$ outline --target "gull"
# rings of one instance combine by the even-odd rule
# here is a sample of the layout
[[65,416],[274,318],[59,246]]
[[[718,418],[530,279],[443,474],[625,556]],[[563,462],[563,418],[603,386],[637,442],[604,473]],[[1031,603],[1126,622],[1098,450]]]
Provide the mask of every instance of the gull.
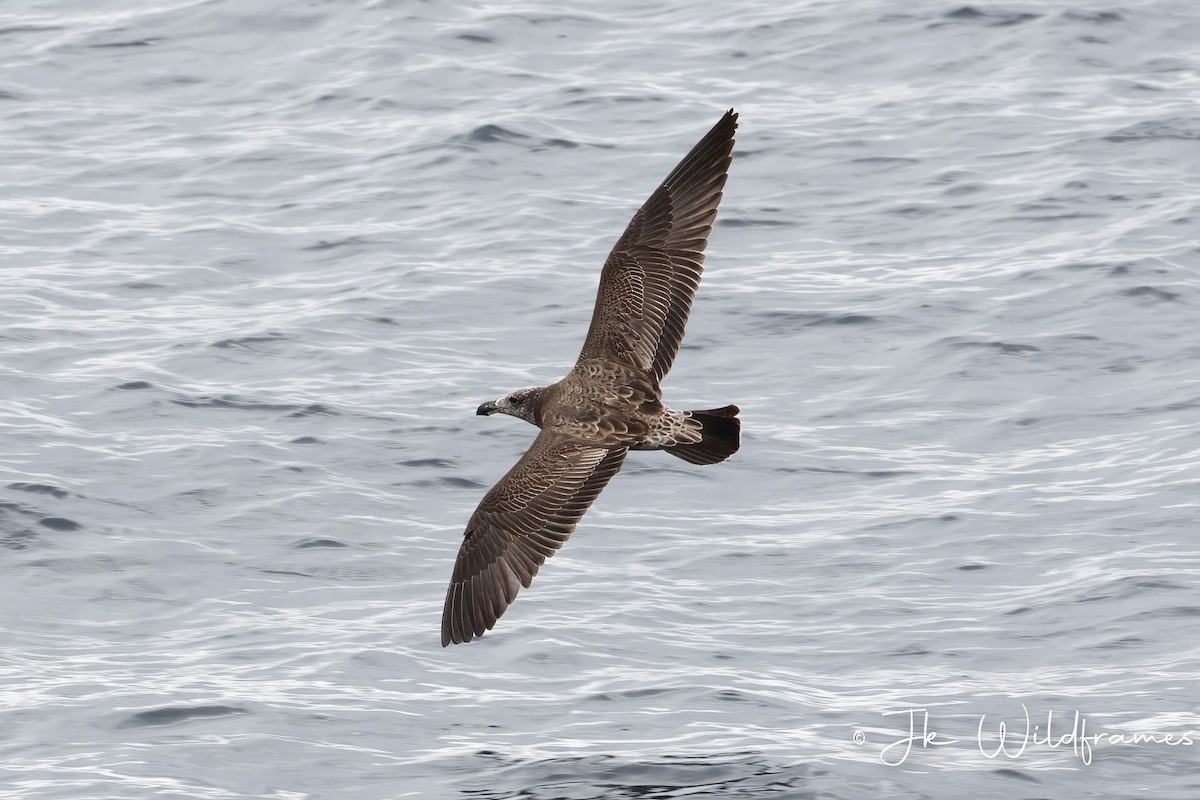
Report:
[[479,406],[477,415],[507,414],[534,424],[541,430],[524,456],[484,497],[468,521],[446,596],[441,627],[442,645],[469,642],[492,629],[523,587],[528,588],[543,563],[563,546],[590,505],[621,467],[629,450],[660,450],[694,464],[717,464],[737,452],[740,441],[739,409],[733,405],[707,410],[678,411],[663,405],[660,384],[674,361],[701,276],[705,249],[730,166],[738,115],[731,109],[690,151],[635,214],[603,265],[590,327],[577,363],[563,379],[549,386],[522,388]]

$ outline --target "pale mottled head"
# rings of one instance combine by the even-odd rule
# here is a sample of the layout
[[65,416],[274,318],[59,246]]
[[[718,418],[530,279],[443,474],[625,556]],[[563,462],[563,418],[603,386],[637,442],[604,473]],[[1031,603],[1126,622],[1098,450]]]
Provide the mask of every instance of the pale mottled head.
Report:
[[496,413],[501,413],[516,417],[537,425],[535,410],[544,387],[528,387],[513,391],[495,401],[482,403],[477,410],[477,415],[490,415]]

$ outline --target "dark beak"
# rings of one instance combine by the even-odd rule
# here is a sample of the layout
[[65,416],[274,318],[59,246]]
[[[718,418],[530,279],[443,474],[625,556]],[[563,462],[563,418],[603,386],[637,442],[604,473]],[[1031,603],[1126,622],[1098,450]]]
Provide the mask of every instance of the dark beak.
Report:
[[495,413],[499,410],[497,406],[494,402],[485,402],[478,407],[476,414],[487,416]]

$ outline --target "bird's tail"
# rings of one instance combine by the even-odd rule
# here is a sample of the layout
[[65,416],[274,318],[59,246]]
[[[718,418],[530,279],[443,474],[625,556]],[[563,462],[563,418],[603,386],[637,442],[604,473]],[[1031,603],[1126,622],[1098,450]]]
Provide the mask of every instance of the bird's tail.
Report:
[[740,409],[735,405],[729,405],[721,408],[706,410],[695,410],[687,412],[690,417],[702,425],[702,440],[693,444],[679,444],[664,448],[668,452],[690,463],[702,465],[720,463],[738,451],[740,443],[740,420],[736,417]]

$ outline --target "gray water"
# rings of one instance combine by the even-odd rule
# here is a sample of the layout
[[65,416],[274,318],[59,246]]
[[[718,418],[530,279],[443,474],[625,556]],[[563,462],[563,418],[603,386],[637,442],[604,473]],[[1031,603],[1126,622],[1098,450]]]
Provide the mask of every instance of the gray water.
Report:
[[[1196,536],[1200,475],[1200,54],[1200,9],[1190,0],[976,4],[953,2],[609,2],[577,5],[195,0],[7,0],[0,8],[0,791],[4,798],[955,798],[1195,798],[1200,792],[1200,547]],[[656,453],[635,453],[534,585],[482,641],[443,650],[438,623],[452,563],[471,509],[530,443],[535,430],[515,419],[474,417],[479,402],[563,375],[581,346],[603,255],[656,183],[729,106],[742,113],[735,160],[683,351],[664,387],[673,407],[742,406],[744,447],[732,461],[701,469]],[[1056,743],[1080,713],[1088,734],[1174,734],[1174,743],[1097,743],[1093,751],[1043,741],[1049,713]],[[1006,720],[1015,751],[1025,706],[1042,736],[1018,756],[994,755],[998,722]],[[928,708],[933,745],[884,749],[907,733],[907,708]]]

